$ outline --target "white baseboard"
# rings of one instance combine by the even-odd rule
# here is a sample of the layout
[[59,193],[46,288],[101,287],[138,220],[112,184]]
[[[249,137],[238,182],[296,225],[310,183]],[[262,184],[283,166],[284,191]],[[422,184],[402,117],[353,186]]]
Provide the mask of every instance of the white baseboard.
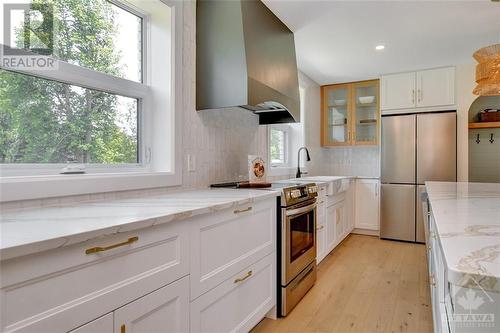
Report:
[[351,232],[354,234],[366,235],[375,236],[379,237],[379,230],[364,229],[360,228],[356,228]]

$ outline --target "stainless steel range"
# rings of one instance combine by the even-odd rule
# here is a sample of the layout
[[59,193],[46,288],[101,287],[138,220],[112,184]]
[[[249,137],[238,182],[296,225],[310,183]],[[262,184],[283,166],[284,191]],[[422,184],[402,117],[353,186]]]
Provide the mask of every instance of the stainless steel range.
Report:
[[308,184],[281,184],[273,183],[272,190],[281,189],[282,194],[279,201],[278,228],[278,314],[285,317],[295,306],[315,283],[316,279],[316,221],[317,217],[316,200],[318,188],[314,183]]
[[[269,187],[253,189],[281,191],[281,195],[277,201],[277,235],[278,239],[277,260],[277,290],[278,316],[286,316],[295,306],[315,283],[316,279],[316,236],[317,206],[316,199],[318,192],[318,186],[314,183],[303,184],[298,183],[276,182]],[[239,184],[235,181],[229,183],[215,184],[211,187],[221,187],[238,188]]]

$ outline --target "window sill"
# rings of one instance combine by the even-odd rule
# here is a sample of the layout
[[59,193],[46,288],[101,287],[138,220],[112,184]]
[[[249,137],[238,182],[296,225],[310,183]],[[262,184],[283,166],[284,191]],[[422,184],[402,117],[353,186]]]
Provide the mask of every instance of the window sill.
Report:
[[296,168],[287,166],[271,166],[273,167],[269,168],[269,175],[272,176],[282,176],[295,174]]
[[63,196],[78,195],[107,192],[143,189],[181,185],[181,175],[167,172],[130,172],[128,173],[117,173],[61,175],[17,177],[4,177],[0,178],[1,193],[0,202],[23,200],[38,199]]

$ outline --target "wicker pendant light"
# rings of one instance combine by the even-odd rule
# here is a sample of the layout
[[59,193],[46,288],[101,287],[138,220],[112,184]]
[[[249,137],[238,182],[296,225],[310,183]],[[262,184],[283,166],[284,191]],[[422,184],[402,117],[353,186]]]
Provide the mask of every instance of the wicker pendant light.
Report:
[[473,56],[478,63],[476,70],[476,81],[477,85],[473,91],[474,94],[482,96],[487,96],[500,95],[500,44],[496,44],[482,48],[475,52]]

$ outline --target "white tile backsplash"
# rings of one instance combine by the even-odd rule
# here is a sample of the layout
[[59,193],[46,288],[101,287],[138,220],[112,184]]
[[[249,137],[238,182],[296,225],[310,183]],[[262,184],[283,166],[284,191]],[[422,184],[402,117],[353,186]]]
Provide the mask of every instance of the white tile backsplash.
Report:
[[327,175],[352,176],[362,176],[377,177],[380,175],[379,146],[375,147],[351,147],[325,148],[324,156],[322,165],[320,168],[322,174]]

